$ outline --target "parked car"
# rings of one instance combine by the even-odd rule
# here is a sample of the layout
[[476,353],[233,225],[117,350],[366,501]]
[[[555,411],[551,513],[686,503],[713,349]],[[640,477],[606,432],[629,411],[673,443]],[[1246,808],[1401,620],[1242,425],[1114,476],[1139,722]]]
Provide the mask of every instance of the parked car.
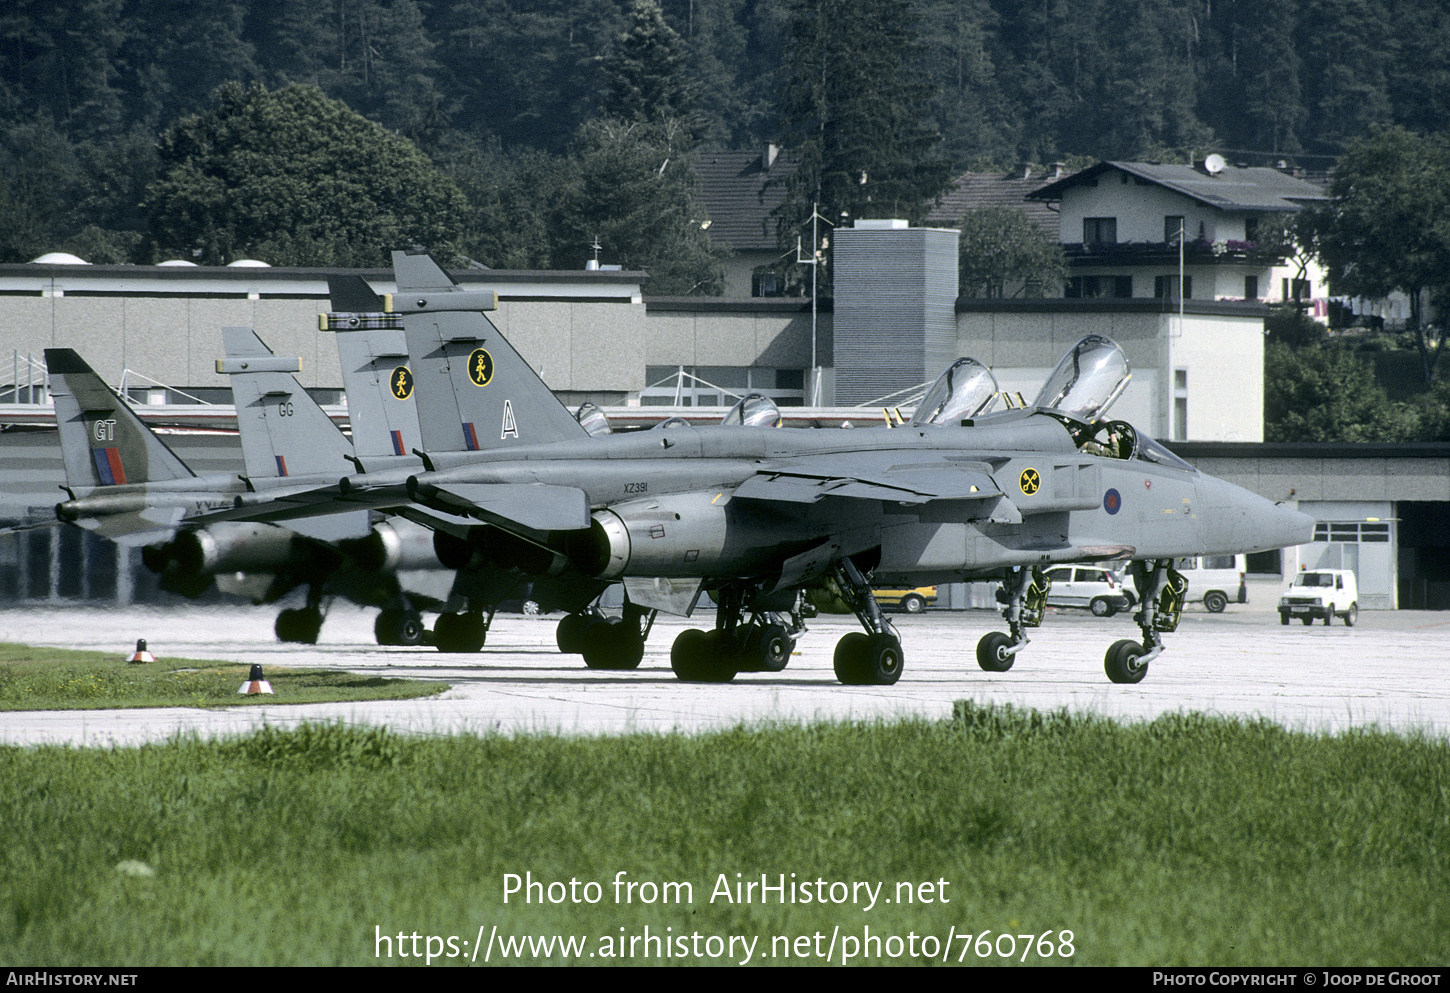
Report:
[[1045,571],[1051,582],[1046,603],[1051,606],[1078,607],[1089,609],[1095,616],[1108,617],[1133,605],[1134,597],[1116,574],[1106,568],[1087,566],[1058,566]]
[[878,605],[885,609],[894,609],[913,614],[920,613],[938,600],[937,587],[930,586],[910,589],[878,589],[874,591]]
[[1245,555],[1234,555],[1211,555],[1180,558],[1175,561],[1175,568],[1188,582],[1185,603],[1201,602],[1209,612],[1220,613],[1230,602],[1247,604],[1246,564]]
[[1280,597],[1278,609],[1282,625],[1289,624],[1291,616],[1300,618],[1303,624],[1309,625],[1317,618],[1322,618],[1326,625],[1331,625],[1335,616],[1341,617],[1346,626],[1353,626],[1357,619],[1357,580],[1352,570],[1302,570]]

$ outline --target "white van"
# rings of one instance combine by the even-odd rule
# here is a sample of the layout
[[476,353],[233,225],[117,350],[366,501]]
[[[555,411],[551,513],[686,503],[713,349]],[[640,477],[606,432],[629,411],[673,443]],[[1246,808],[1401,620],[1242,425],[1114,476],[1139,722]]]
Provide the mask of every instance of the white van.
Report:
[[1174,568],[1186,578],[1188,583],[1185,602],[1201,602],[1209,612],[1221,613],[1230,602],[1247,604],[1246,565],[1245,554],[1183,557],[1175,560]]

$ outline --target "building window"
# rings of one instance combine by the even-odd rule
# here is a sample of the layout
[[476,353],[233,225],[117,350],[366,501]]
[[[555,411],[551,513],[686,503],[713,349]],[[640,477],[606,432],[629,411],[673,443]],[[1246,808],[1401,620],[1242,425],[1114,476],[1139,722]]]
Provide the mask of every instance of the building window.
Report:
[[1111,277],[1113,284],[1113,290],[1112,295],[1116,298],[1131,298],[1133,294],[1132,291],[1132,275],[1118,276]]
[[1258,275],[1246,275],[1244,278],[1244,298],[1247,300],[1255,300],[1259,299],[1258,284]]
[[1083,242],[1090,245],[1101,244],[1116,244],[1116,218],[1111,216],[1106,218],[1085,218],[1083,222]]
[[1257,243],[1259,239],[1259,217],[1254,215],[1245,217],[1245,241]]
[[1286,279],[1282,279],[1282,292],[1284,301],[1300,301],[1312,299],[1312,281],[1305,279]]
[[1176,245],[1185,234],[1185,217],[1181,215],[1167,215],[1164,219],[1164,240],[1167,244]]
[[1314,542],[1375,543],[1388,543],[1390,539],[1389,522],[1352,522],[1318,522],[1314,536]]
[[[1155,280],[1155,286],[1154,297],[1161,299],[1165,298],[1176,299],[1175,290],[1178,276],[1157,276]],[[1192,276],[1184,276],[1182,299],[1192,299]]]
[[1179,441],[1186,440],[1187,432],[1187,401],[1188,389],[1186,369],[1174,369],[1174,378],[1173,439]]

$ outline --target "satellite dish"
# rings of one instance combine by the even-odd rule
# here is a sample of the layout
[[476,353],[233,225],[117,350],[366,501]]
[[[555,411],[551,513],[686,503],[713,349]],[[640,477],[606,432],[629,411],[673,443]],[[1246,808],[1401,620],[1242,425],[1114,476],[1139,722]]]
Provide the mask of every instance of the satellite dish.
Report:
[[1211,154],[1205,157],[1203,165],[1205,170],[1209,175],[1215,175],[1224,170],[1227,164],[1225,159],[1220,154]]

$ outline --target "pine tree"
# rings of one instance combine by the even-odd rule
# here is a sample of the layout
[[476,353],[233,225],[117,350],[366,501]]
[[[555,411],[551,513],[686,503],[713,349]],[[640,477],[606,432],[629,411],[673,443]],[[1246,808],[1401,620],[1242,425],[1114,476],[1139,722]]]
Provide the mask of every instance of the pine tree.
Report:
[[815,203],[825,217],[922,219],[950,182],[951,166],[941,149],[942,137],[929,117],[934,88],[909,68],[919,52],[912,6],[909,0],[798,0],[793,4],[786,74],[780,105],[786,145],[799,153],[800,165],[789,181],[781,216],[782,242],[794,244],[796,226],[808,219]]

